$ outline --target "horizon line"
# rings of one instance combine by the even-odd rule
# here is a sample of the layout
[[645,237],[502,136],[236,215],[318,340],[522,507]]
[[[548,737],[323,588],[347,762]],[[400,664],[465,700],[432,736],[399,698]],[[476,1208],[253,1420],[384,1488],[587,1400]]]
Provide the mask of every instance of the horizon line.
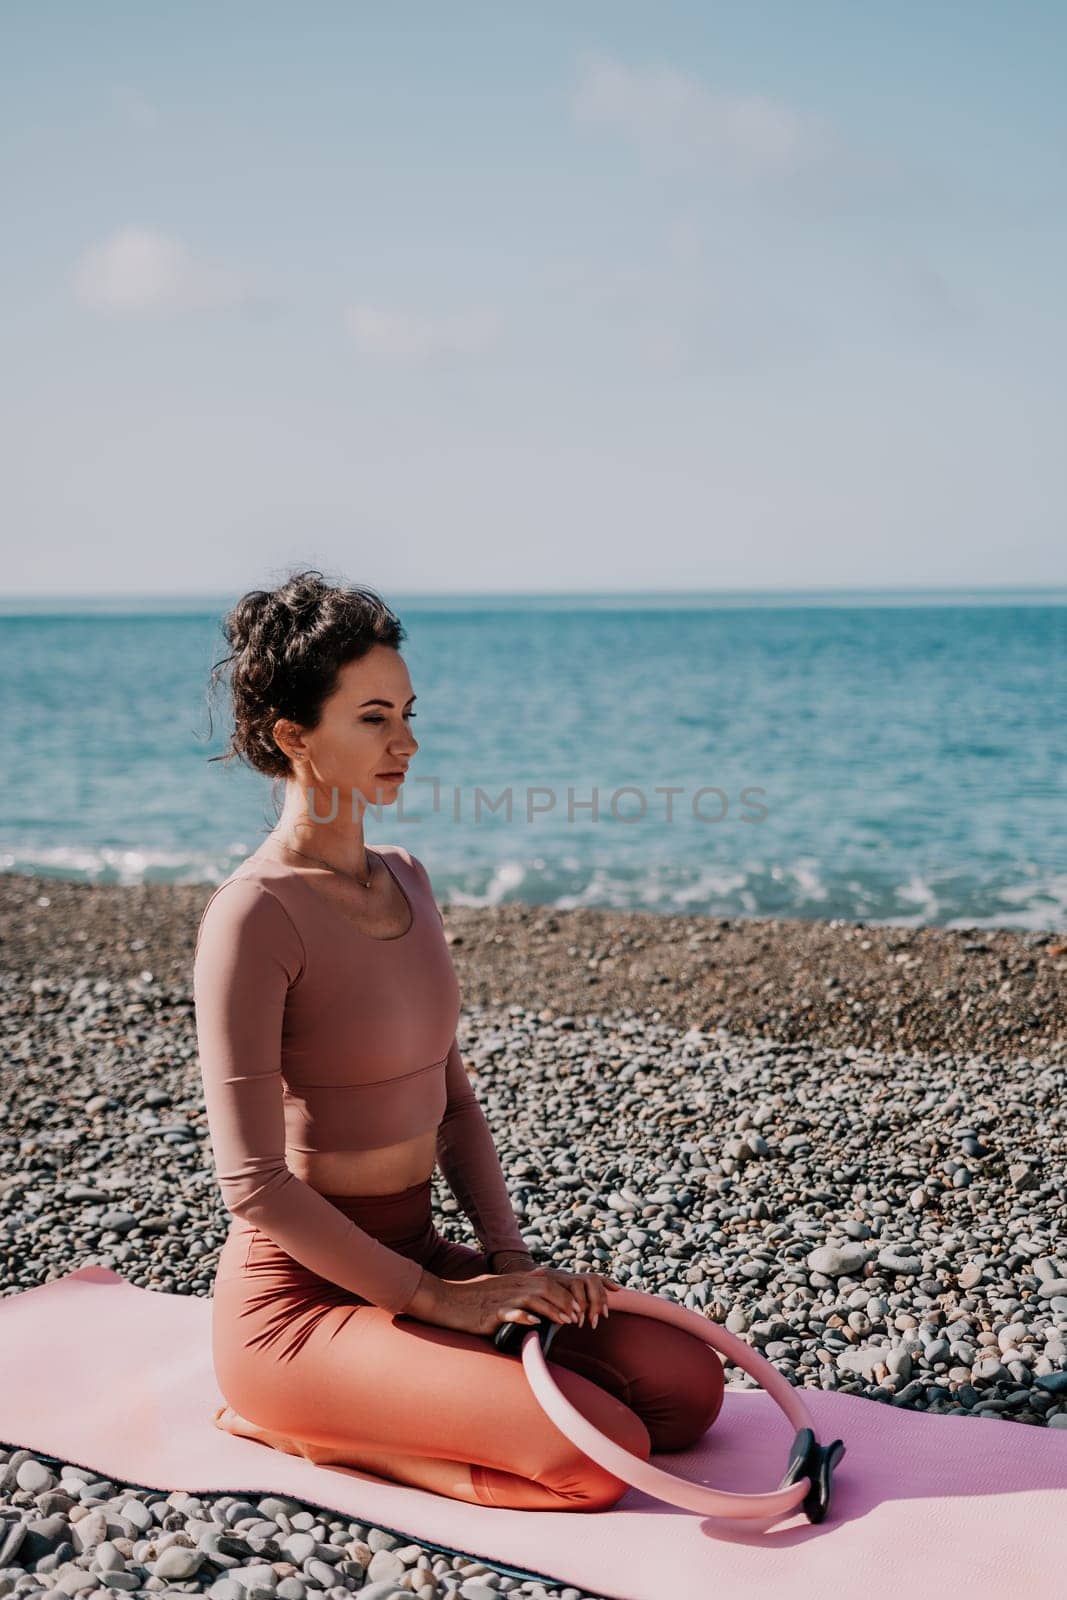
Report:
[[[398,596],[434,599],[516,597],[542,598],[547,597],[572,598],[610,596],[623,598],[656,597],[718,597],[760,595],[875,594],[1041,593],[1067,591],[1067,580],[1054,582],[965,584],[833,585],[719,588],[586,588],[558,589],[518,588],[480,589],[407,589],[382,585],[353,583],[352,587],[367,587],[380,594],[387,588]],[[248,590],[169,588],[165,589],[50,591],[10,591],[0,594],[0,605],[19,600],[153,599],[216,599]],[[250,588],[267,588],[253,583]]]

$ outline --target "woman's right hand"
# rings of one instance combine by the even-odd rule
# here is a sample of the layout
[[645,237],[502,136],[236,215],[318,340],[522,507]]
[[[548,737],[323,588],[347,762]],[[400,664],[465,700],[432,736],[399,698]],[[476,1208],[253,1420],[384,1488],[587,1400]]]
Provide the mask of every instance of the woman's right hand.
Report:
[[574,1296],[564,1284],[552,1281],[539,1272],[493,1273],[462,1280],[439,1279],[426,1272],[405,1313],[434,1324],[467,1332],[492,1336],[503,1322],[516,1322],[528,1326],[537,1325],[544,1317],[562,1325],[577,1322],[581,1308]]

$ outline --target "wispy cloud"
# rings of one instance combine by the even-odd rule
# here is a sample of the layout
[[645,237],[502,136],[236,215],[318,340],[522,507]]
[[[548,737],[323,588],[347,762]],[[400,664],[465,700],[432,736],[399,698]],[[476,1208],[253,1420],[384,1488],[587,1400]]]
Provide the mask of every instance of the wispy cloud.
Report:
[[265,302],[244,274],[196,259],[180,239],[155,231],[128,225],[86,251],[73,270],[73,288],[78,301],[94,310],[121,313],[143,313],[164,310],[186,311],[239,306],[262,306]]
[[950,276],[925,259],[907,258],[885,262],[882,274],[892,325],[899,336],[914,335],[926,341],[938,339],[950,340],[959,334],[968,335],[984,321],[984,313],[978,297],[958,275]]
[[476,355],[488,349],[497,341],[501,321],[495,312],[487,311],[438,316],[421,316],[360,303],[347,306],[344,313],[345,326],[359,349],[366,354],[400,364],[417,364],[444,355]]
[[572,113],[579,123],[614,129],[631,139],[652,164],[665,168],[713,167],[728,175],[745,178],[787,175],[812,168],[837,157],[840,143],[828,122],[817,116],[797,111],[781,101],[763,95],[717,92],[687,73],[665,65],[633,69],[614,59],[599,57],[585,61],[572,98]]
[[160,118],[158,110],[139,90],[126,86],[120,86],[112,89],[111,96],[113,107],[120,117],[131,126],[145,130],[154,128],[159,124]]

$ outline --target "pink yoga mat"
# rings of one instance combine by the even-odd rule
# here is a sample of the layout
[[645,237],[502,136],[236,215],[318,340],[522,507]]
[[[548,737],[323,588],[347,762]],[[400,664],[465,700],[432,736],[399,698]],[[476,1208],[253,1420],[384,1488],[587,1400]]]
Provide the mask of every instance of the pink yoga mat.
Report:
[[[664,1600],[665,1595],[781,1600],[822,1600],[835,1591],[881,1600],[966,1594],[968,1600],[1067,1594],[1067,1431],[914,1412],[838,1393],[804,1389],[820,1440],[842,1437],[848,1452],[836,1471],[829,1520],[814,1526],[800,1513],[771,1525],[728,1523],[674,1508],[632,1489],[609,1511],[590,1513],[523,1511],[473,1506],[386,1481],[356,1469],[317,1465],[217,1430],[210,1419],[222,1401],[211,1367],[209,1299],[143,1290],[105,1267],[86,1267],[34,1289],[0,1298],[0,1439],[99,1471],[114,1480],[161,1490],[289,1495],[424,1542],[620,1600]],[[762,1391],[728,1388],[718,1419],[695,1450],[653,1456],[658,1466],[692,1479],[749,1491],[777,1486],[785,1467],[792,1431],[779,1409]]]

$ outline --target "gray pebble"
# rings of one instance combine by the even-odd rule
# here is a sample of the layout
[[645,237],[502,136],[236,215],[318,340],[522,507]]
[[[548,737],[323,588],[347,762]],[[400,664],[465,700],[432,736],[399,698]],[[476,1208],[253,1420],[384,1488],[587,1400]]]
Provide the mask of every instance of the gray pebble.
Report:
[[916,1275],[922,1271],[922,1262],[918,1257],[904,1252],[896,1248],[890,1247],[882,1250],[878,1253],[877,1262],[879,1266],[894,1274],[906,1276]]
[[179,1581],[193,1577],[199,1570],[204,1560],[204,1553],[197,1549],[191,1549],[176,1544],[164,1550],[152,1567],[155,1576],[167,1580]]
[[373,1556],[367,1569],[368,1575],[374,1581],[388,1579],[395,1581],[403,1577],[406,1570],[406,1564],[395,1551],[379,1550]]
[[851,1243],[839,1245],[828,1244],[811,1251],[806,1258],[806,1263],[811,1270],[832,1277],[847,1275],[853,1276],[861,1271],[869,1253],[863,1243]]
[[20,1489],[32,1495],[38,1494],[52,1487],[57,1480],[49,1468],[35,1458],[30,1457],[19,1466],[16,1473],[16,1481]]

